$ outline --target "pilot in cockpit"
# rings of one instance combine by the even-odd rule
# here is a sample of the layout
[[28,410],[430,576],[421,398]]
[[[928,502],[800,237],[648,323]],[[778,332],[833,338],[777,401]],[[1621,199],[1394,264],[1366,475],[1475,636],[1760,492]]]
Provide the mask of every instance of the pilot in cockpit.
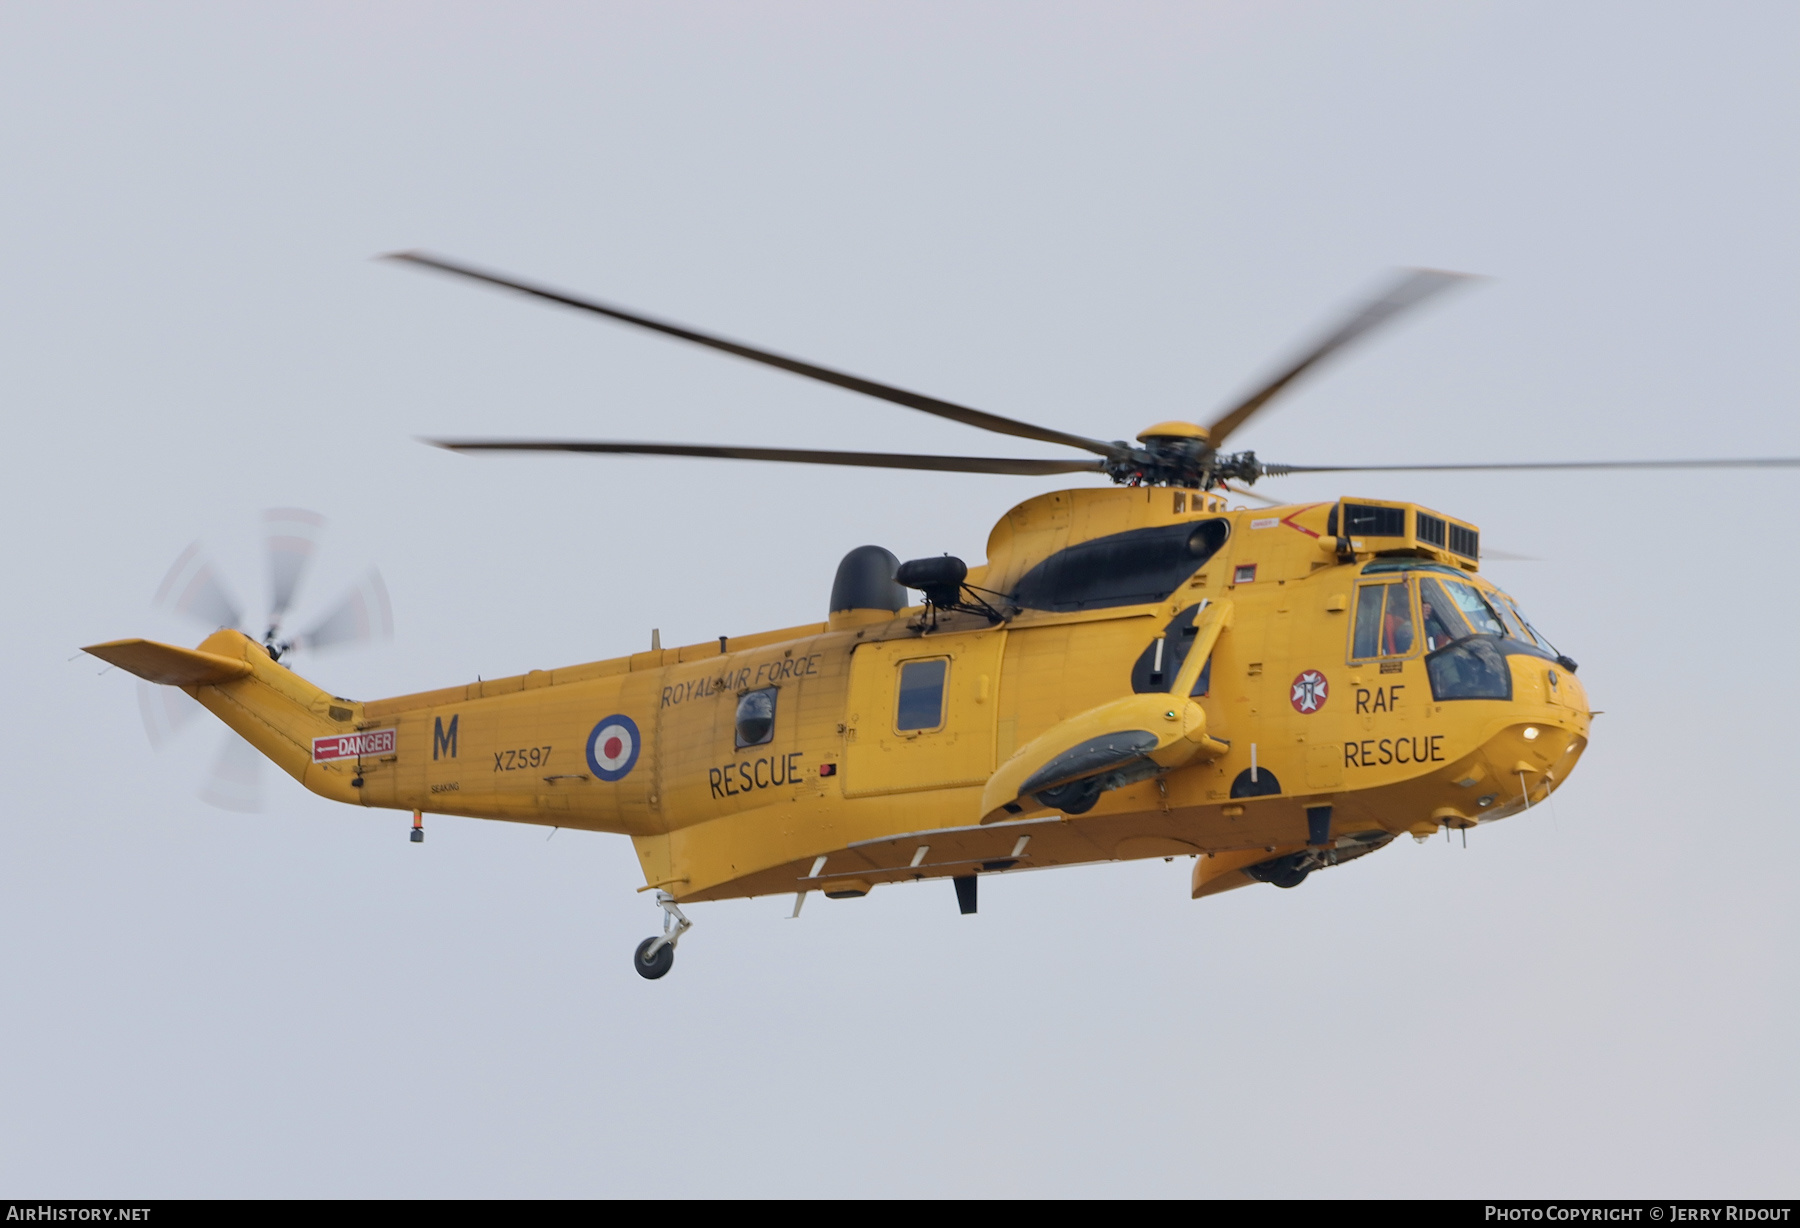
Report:
[[1467,630],[1458,635],[1453,629],[1461,627],[1461,621],[1452,610],[1449,601],[1442,596],[1437,585],[1428,581],[1421,588],[1422,616],[1426,640],[1426,651],[1431,652],[1449,645],[1457,639],[1467,637]]

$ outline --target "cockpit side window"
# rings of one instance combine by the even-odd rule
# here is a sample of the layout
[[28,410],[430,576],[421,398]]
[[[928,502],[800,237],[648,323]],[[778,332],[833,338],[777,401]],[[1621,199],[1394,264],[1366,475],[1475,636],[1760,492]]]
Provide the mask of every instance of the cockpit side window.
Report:
[[1427,653],[1425,662],[1434,700],[1469,699],[1509,699],[1513,691],[1507,657],[1530,656],[1553,660],[1558,659],[1534,628],[1521,634],[1521,626],[1529,628],[1510,601],[1498,593],[1488,594],[1463,581],[1422,577],[1420,581],[1420,615]]
[[1387,585],[1387,590],[1381,637],[1381,652],[1383,656],[1402,656],[1412,651],[1414,633],[1409,584],[1402,583]]
[[1497,594],[1501,599],[1505,607],[1517,620],[1524,630],[1528,639],[1553,654],[1557,651],[1549,640],[1526,617],[1515,601],[1503,594]]
[[1533,642],[1543,642],[1528,622],[1510,597],[1502,593],[1497,593],[1498,605],[1503,616],[1507,617],[1509,626],[1516,623],[1521,630],[1520,638]]
[[1489,607],[1505,627],[1505,632],[1509,637],[1530,643],[1533,638],[1523,630],[1514,612],[1498,593],[1484,593],[1483,597]]
[[1473,585],[1448,579],[1444,584],[1459,608],[1477,633],[1506,636],[1507,629],[1483,596]]
[[1352,657],[1356,659],[1372,658],[1378,654],[1381,615],[1385,585],[1371,584],[1360,587],[1358,594]]
[[1420,583],[1421,611],[1426,651],[1434,652],[1470,635],[1453,602],[1435,578],[1423,578]]
[[1414,640],[1414,625],[1409,585],[1403,580],[1397,583],[1366,585],[1359,589],[1352,658],[1361,659],[1380,656],[1403,656],[1412,651]]

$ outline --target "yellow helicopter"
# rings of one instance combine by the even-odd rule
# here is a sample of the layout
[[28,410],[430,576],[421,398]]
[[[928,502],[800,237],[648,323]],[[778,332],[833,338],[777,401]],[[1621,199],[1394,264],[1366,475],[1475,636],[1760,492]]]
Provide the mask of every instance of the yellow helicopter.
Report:
[[992,528],[981,564],[944,556],[903,562],[877,545],[852,549],[839,565],[822,622],[752,634],[623,657],[365,702],[327,694],[281,664],[283,644],[221,628],[194,649],[131,638],[85,650],[146,680],[183,689],[312,792],[349,804],[412,811],[415,842],[427,812],[628,834],[664,923],[632,956],[642,977],[665,976],[689,924],[683,903],[772,894],[857,898],[886,883],[950,878],[962,913],[975,913],[980,875],[1124,859],[1191,856],[1194,898],[1260,882],[1292,889],[1312,872],[1368,855],[1406,833],[1421,838],[1524,812],[1565,782],[1587,746],[1592,713],[1575,665],[1481,572],[1478,527],[1416,504],[1359,498],[1233,511],[1225,498],[1264,477],[1302,472],[1796,466],[1797,458],[1384,466],[1278,466],[1220,446],[1259,409],[1326,357],[1463,279],[1430,269],[1406,272],[1207,427],[1172,421],[1147,428],[1134,443],[1086,438],[909,392],[439,257],[409,252],[394,258],[549,300],[986,430],[1076,448],[1088,458],[1019,459],[588,441],[436,440],[454,451],[558,451],[700,457],[998,474],[1101,473],[1112,485],[1039,495],[1014,507]]

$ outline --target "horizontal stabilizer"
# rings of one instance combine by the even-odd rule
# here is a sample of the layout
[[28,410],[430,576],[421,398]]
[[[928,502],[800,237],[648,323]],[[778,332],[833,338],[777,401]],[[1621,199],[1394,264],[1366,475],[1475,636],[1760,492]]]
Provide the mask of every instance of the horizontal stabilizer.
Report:
[[84,651],[150,682],[173,686],[199,686],[220,684],[244,677],[252,672],[252,667],[245,661],[141,639],[126,639],[85,647]]

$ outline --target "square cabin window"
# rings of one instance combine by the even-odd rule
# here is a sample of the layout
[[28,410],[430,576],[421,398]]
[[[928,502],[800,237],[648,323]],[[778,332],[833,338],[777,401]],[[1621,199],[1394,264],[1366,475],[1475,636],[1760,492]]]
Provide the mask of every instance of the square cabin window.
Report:
[[941,728],[944,722],[944,699],[948,660],[943,658],[903,662],[900,666],[896,726],[899,732],[927,731]]
[[1239,584],[1255,582],[1257,568],[1256,564],[1237,565],[1234,571],[1233,584]]

